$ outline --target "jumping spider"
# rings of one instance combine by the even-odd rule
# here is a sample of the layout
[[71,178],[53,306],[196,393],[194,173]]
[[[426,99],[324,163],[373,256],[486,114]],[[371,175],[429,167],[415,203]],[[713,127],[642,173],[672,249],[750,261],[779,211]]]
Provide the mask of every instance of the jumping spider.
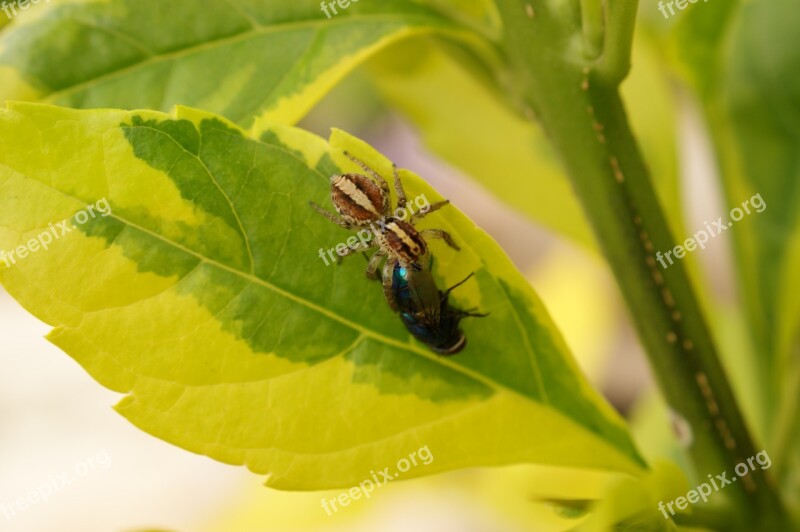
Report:
[[443,239],[452,249],[460,250],[449,233],[439,229],[425,229],[418,232],[413,223],[448,204],[448,200],[437,202],[411,215],[407,222],[395,213],[404,211],[407,201],[397,167],[393,164],[394,185],[397,197],[397,208],[392,211],[389,185],[383,177],[365,163],[345,151],[345,156],[362,168],[372,179],[365,175],[353,173],[334,175],[330,178],[332,202],[339,216],[334,215],[311,201],[311,206],[329,220],[346,229],[360,229],[371,233],[372,238],[346,250],[341,257],[378,248],[368,262],[366,274],[369,279],[376,279],[378,266],[383,258],[387,259],[383,269],[383,287],[385,296],[393,310],[397,310],[392,293],[392,275],[395,265],[410,266],[428,252],[424,237]]

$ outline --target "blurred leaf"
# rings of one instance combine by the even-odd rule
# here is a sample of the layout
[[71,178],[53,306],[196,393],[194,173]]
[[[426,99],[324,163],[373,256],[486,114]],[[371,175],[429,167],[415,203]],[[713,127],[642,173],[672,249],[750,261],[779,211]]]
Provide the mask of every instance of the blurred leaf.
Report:
[[436,154],[467,173],[502,200],[541,224],[586,246],[591,246],[592,237],[581,210],[555,154],[539,129],[511,111],[502,101],[503,96],[481,81],[431,41],[418,40],[400,47],[392,47],[369,64],[374,70],[374,81],[386,98],[417,126],[424,142]]
[[649,390],[638,401],[629,417],[629,426],[638,447],[649,463],[667,459],[678,464],[686,471],[691,471],[691,464],[687,462],[687,454],[676,436],[676,429],[683,429],[681,436],[686,439],[684,443],[692,442],[692,435],[687,425],[683,424],[676,418],[670,416],[670,410],[663,398],[656,390]]
[[[56,328],[49,337],[103,385],[127,395],[116,409],[141,429],[184,448],[267,475],[269,485],[287,489],[316,489],[354,485],[426,445],[435,459],[402,475],[409,478],[461,467],[525,462],[639,472],[642,464],[619,417],[583,379],[536,295],[496,244],[455,208],[440,211],[425,223],[449,230],[465,249],[458,253],[434,243],[440,286],[452,285],[474,271],[476,277],[457,291],[457,306],[491,312],[491,317],[464,323],[471,346],[454,358],[440,358],[413,340],[385,304],[379,284],[364,279],[364,261],[348,259],[342,267],[325,266],[318,254],[351,236],[309,209],[308,199],[327,204],[329,175],[356,167],[340,154],[347,149],[388,175],[391,163],[362,142],[337,130],[328,143],[299,129],[277,126],[263,132],[260,143],[213,115],[180,107],[175,117],[156,112],[84,111],[17,103],[0,114],[0,139],[7,148],[0,156],[0,249],[16,249],[59,220],[73,219],[79,229],[62,236],[49,251],[36,253],[0,272],[3,286],[34,315]],[[78,224],[87,204],[108,199],[114,213]],[[423,193],[430,202],[439,196],[419,178],[404,170],[411,199]]]
[[175,104],[191,105],[215,111],[247,127],[258,117],[293,124],[361,61],[392,42],[409,36],[439,31],[455,33],[459,31],[455,25],[433,11],[404,0],[357,3],[328,20],[317,2],[258,0],[170,0],[110,0],[105,2],[79,1],[49,5],[36,20],[10,28],[0,35],[0,100],[40,101],[81,108],[112,107],[116,108],[169,110]]
[[3,0],[0,4],[0,30],[10,25],[12,21],[29,20],[37,15],[34,14],[41,10],[48,9],[54,0],[49,0],[45,1],[41,0],[34,4],[26,0],[25,9],[20,8],[20,0]]
[[450,17],[475,28],[488,36],[498,39],[501,31],[501,21],[494,0],[414,0],[420,3],[434,7],[445,13]]
[[549,252],[528,277],[564,336],[566,342],[583,370],[593,382],[600,382],[607,368],[616,337],[619,318],[624,312],[619,303],[612,276],[599,258],[568,246],[560,246]]
[[0,17],[0,30],[2,30],[5,26],[9,25],[12,19],[5,15],[6,14],[1,14]]
[[[800,60],[800,13],[795,2],[784,0],[717,3],[686,13],[673,42],[674,54],[686,68],[690,80],[700,92],[721,165],[727,203],[731,208],[759,193],[767,207],[762,213],[753,213],[737,224],[733,233],[737,248],[738,271],[748,319],[755,344],[761,391],[766,398],[763,416],[766,425],[774,429],[775,417],[787,377],[796,373],[800,348],[800,287],[796,280],[800,265],[800,210],[800,160],[796,157],[800,143]],[[794,410],[798,398],[783,403]]]
[[663,514],[659,509],[659,502],[667,503],[679,496],[685,496],[689,488],[689,483],[679,467],[669,462],[661,461],[655,463],[652,470],[645,477],[620,477],[610,488],[608,493],[593,506],[590,519],[578,528],[581,532],[604,532],[609,530],[630,531],[673,531],[678,530],[672,519],[665,519]]
[[[759,338],[772,353],[779,347],[777,340],[796,337],[800,320],[789,323],[778,314],[783,300],[799,302],[800,292],[786,293],[793,283],[780,284],[787,272],[800,273],[800,260],[790,252],[800,239],[800,161],[797,156],[800,145],[800,35],[797,30],[800,25],[800,13],[795,2],[777,1],[754,1],[743,6],[737,22],[732,29],[730,48],[725,51],[727,64],[722,98],[732,131],[732,139],[742,164],[742,175],[727,174],[732,205],[760,192],[767,205],[765,212],[750,217],[742,227],[742,258],[751,264],[742,269],[749,278],[747,283],[757,304],[751,315],[758,320]],[[779,367],[789,362],[790,351],[777,352]]]
[[333,500],[343,492],[288,493],[267,489],[253,483],[235,497],[232,507],[203,532],[261,532],[265,530],[290,530],[294,532],[362,532],[378,530],[419,530],[414,525],[422,525],[422,530],[535,530],[539,532],[566,532],[586,520],[586,516],[563,510],[572,502],[561,499],[556,503],[543,500],[549,497],[585,497],[593,500],[601,497],[615,478],[616,474],[540,466],[521,465],[498,468],[475,468],[403,482],[393,482],[375,490],[368,499],[357,500],[329,516],[323,508],[322,499]]
[[301,120],[295,125],[320,136],[328,136],[332,125],[350,131],[357,131],[363,136],[380,135],[386,122],[391,119],[390,112],[374,89],[371,82],[360,68],[345,78],[335,87]]
[[702,98],[713,98],[723,82],[724,55],[722,51],[731,28],[732,21],[736,16],[742,4],[741,0],[732,0],[724,2],[715,2],[710,5],[704,5],[702,9],[696,9],[683,13],[674,29],[671,42],[672,53],[677,60],[677,65],[684,68],[689,75]]
[[[484,72],[454,47],[449,48],[450,54],[437,42],[422,39],[392,47],[370,61],[374,81],[385,97],[417,127],[428,148],[448,162],[464,171],[503,201],[542,225],[588,248],[594,248],[593,238],[577,199],[549,142],[537,125],[519,115],[505,101],[505,96],[490,84]],[[682,228],[675,156],[674,111],[667,81],[658,70],[647,42],[641,40],[635,50],[633,72],[623,86],[623,94],[644,153],[653,166],[653,178],[672,227],[678,232]]]

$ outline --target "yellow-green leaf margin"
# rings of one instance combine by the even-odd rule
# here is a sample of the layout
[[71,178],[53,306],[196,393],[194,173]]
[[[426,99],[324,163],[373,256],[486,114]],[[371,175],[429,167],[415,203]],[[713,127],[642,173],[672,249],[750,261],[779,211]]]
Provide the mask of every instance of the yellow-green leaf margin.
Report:
[[[351,236],[311,210],[309,199],[328,206],[328,176],[357,168],[342,155],[345,148],[389,176],[391,163],[363,142],[337,130],[328,142],[301,130],[280,125],[260,131],[256,138],[215,115],[180,107],[170,115],[152,111],[80,111],[35,104],[13,104],[0,115],[0,250],[17,250],[65,219],[76,228],[9,267],[0,259],[0,282],[26,309],[55,328],[48,338],[82,365],[99,383],[126,396],[115,408],[139,428],[188,450],[268,476],[268,485],[286,489],[316,489],[352,486],[426,445],[435,459],[428,465],[411,468],[403,479],[457,468],[526,462],[623,471],[636,474],[644,467],[619,416],[585,382],[540,301],[497,244],[452,205],[425,219],[424,226],[448,229],[463,248],[458,253],[434,241],[434,271],[441,287],[452,285],[474,271],[476,276],[453,294],[454,305],[490,312],[490,317],[463,322],[470,345],[454,358],[441,358],[413,340],[383,300],[380,284],[365,278],[363,258],[347,257],[340,266],[324,264],[318,253]],[[441,199],[421,178],[402,170],[410,198]]]

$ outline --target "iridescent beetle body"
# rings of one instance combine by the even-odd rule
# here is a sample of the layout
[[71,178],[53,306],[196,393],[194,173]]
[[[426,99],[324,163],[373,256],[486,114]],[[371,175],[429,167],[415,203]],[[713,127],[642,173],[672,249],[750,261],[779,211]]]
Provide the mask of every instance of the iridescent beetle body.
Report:
[[393,302],[406,328],[416,339],[425,344],[438,354],[449,356],[460,352],[466,345],[466,336],[460,328],[460,321],[465,317],[484,317],[487,315],[462,310],[452,307],[449,302],[449,296],[452,291],[470,278],[472,274],[444,292],[439,290],[431,273],[430,266],[424,267],[418,262],[405,267],[399,263],[394,265],[391,280]]

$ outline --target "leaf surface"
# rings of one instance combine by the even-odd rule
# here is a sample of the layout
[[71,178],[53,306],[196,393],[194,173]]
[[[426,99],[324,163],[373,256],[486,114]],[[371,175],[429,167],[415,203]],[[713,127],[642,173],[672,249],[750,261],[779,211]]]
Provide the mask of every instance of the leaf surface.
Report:
[[[755,1],[749,2],[728,2],[693,10],[679,26],[672,43],[675,56],[700,94],[720,164],[727,207],[733,209],[758,194],[764,205],[754,208],[730,229],[735,243],[739,282],[753,343],[754,366],[764,400],[764,408],[757,422],[765,424],[769,430],[785,430],[779,425],[790,421],[800,426],[800,420],[793,411],[798,398],[785,399],[782,393],[800,379],[800,284],[796,273],[800,270],[800,162],[797,156],[800,138],[800,36],[797,32],[800,16],[793,1]],[[786,404],[784,415],[777,407]],[[726,220],[729,213],[720,212]]]
[[36,18],[14,26],[0,34],[0,100],[38,101],[79,108],[171,109],[176,103],[211,110],[247,127],[258,117],[293,124],[361,61],[390,43],[409,36],[433,32],[456,33],[464,31],[431,9],[403,0],[363,1],[326,18],[318,2],[277,2],[270,0],[173,0],[110,0],[106,2],[82,0],[45,6]]
[[[157,112],[81,111],[29,104],[16,104],[0,113],[0,169],[0,249],[15,250],[63,219],[77,228],[8,268],[0,261],[0,282],[32,313],[55,328],[49,338],[82,365],[101,384],[126,395],[116,409],[146,432],[192,451],[269,475],[269,485],[287,489],[318,489],[354,485],[427,444],[435,460],[402,473],[403,479],[461,467],[526,462],[600,468],[637,473],[643,465],[621,420],[583,379],[537,296],[498,246],[453,206],[433,214],[421,225],[447,229],[464,248],[458,253],[434,241],[434,272],[441,286],[451,286],[473,271],[477,275],[453,294],[456,306],[486,310],[491,317],[464,321],[469,347],[455,358],[440,358],[412,339],[384,301],[379,283],[364,278],[365,261],[349,256],[341,266],[325,265],[319,254],[352,235],[321,217],[307,205],[309,199],[328,206],[328,176],[356,167],[341,154],[348,149],[386,175],[391,175],[390,163],[366,144],[337,130],[328,143],[299,129],[275,125],[255,139],[219,117],[181,107],[172,116]],[[404,170],[409,197],[436,201],[440,197],[418,177]],[[107,198],[112,214],[95,216],[80,223],[88,206]]]

